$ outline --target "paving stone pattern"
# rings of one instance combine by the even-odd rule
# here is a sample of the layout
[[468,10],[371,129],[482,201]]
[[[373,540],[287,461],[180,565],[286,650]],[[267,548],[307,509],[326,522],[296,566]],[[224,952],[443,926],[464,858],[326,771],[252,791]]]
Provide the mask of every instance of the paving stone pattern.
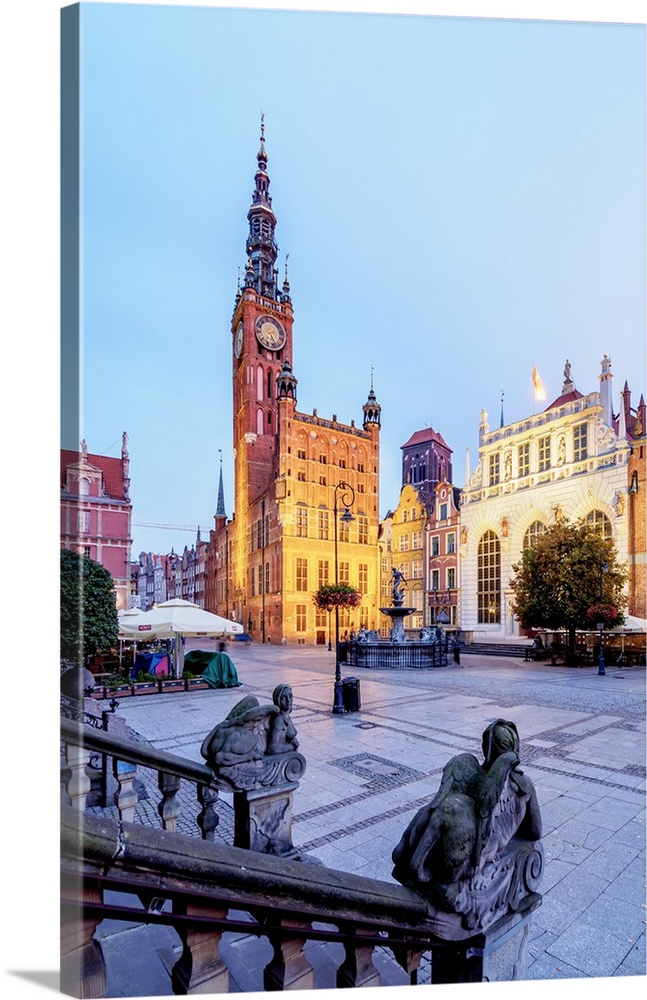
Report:
[[[254,694],[267,703],[277,682],[290,682],[294,691],[294,720],[308,767],[294,798],[293,837],[295,845],[333,868],[391,881],[391,853],[412,816],[435,794],[444,765],[453,754],[470,751],[480,756],[481,731],[498,716],[515,721],[520,734],[522,766],[534,780],[542,811],[546,857],[542,904],[532,922],[528,974],[533,980],[645,975],[645,667],[609,668],[603,677],[593,668],[569,668],[525,662],[521,659],[462,654],[462,667],[419,671],[352,671],[360,679],[361,711],[334,717],[332,711],[334,656],[323,649],[232,644],[231,651],[242,685],[236,689],[152,696],[122,701],[111,724],[115,732],[132,732],[156,747],[197,760],[204,735],[245,695]],[[143,772],[138,820],[159,826],[157,776]],[[231,796],[220,795],[218,838],[230,844],[234,836]],[[194,792],[183,787],[181,832],[198,836]],[[241,956],[249,948],[249,967],[259,965],[258,943],[241,934],[230,945]],[[379,958],[387,985],[408,982],[386,953]],[[259,979],[241,973],[232,986],[243,991],[262,989]],[[317,962],[335,964],[313,944]],[[428,964],[422,969],[420,981],[428,980]],[[323,969],[324,983],[335,986]]]

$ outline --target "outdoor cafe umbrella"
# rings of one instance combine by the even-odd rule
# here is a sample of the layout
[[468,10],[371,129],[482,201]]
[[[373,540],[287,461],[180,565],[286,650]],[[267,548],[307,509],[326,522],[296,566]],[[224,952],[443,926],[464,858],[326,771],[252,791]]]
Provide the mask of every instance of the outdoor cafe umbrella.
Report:
[[193,637],[206,636],[220,638],[243,633],[244,629],[241,624],[208,612],[191,602],[177,598],[159,604],[147,612],[131,617],[121,616],[119,622],[119,633],[121,638],[144,641],[155,639],[174,639],[174,676],[180,675],[181,641],[176,641],[181,637]]

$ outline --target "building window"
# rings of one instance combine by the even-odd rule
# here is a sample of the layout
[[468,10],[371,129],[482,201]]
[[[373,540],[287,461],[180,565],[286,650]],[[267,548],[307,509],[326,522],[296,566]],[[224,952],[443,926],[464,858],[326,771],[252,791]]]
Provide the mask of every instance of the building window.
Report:
[[444,503],[440,505],[440,519],[442,520],[446,520],[447,518],[448,504]]
[[597,509],[593,509],[587,516],[586,521],[605,539],[611,539],[613,534],[610,520],[603,512]]
[[408,533],[402,533],[399,538],[399,550],[402,552],[409,550],[409,537]]
[[587,445],[587,424],[583,423],[575,427],[573,433],[573,461],[579,461],[585,460],[588,456]]
[[389,562],[388,557],[382,555],[381,562],[381,569],[382,573],[389,573]]
[[368,544],[368,521],[367,517],[363,515],[358,515],[358,542],[362,544]]
[[319,588],[329,582],[329,564],[328,560],[319,560],[318,565],[318,586]]
[[543,522],[536,520],[529,526],[524,535],[523,542],[523,549],[534,548],[538,538],[542,536],[545,533],[546,527]]
[[479,624],[496,624],[500,622],[501,586],[500,546],[499,539],[493,531],[487,531],[480,539],[478,547],[478,591],[477,596]]
[[456,550],[456,536],[453,532],[447,535],[447,554],[454,554]]
[[308,589],[308,566],[307,559],[303,558],[297,557],[296,562],[296,591],[306,592]]
[[88,534],[90,531],[90,511],[77,511],[77,532],[80,534]]
[[530,469],[530,443],[526,443],[518,446],[517,456],[518,460],[518,477],[528,476]]
[[327,464],[327,456],[323,454],[319,454],[319,462],[322,464]]
[[303,449],[298,449],[297,454],[298,459],[305,460],[306,458],[306,451]]
[[297,474],[297,480],[301,482],[305,482],[306,480],[306,476],[305,471],[298,471]]
[[339,461],[339,467],[343,469],[347,468],[346,467],[346,461],[344,458],[340,458]]
[[422,534],[422,530],[417,530],[412,533],[411,544],[413,550],[417,550],[423,548]]
[[263,586],[264,578],[263,566],[261,564],[258,568],[258,592],[261,596],[264,592]]
[[298,505],[296,509],[296,537],[307,537],[308,531],[308,510],[306,507]]
[[349,542],[350,538],[350,526],[348,522],[341,521],[338,523],[339,533],[339,541],[344,542]]
[[321,540],[327,540],[329,537],[329,512],[324,509],[318,509],[318,538]]
[[434,592],[439,590],[439,570],[435,569],[436,570],[432,570],[431,577],[431,588]]
[[403,510],[402,515],[402,523],[406,523],[408,520],[408,512],[407,510]]
[[384,597],[389,596],[391,589],[390,581],[387,579],[381,579],[381,596]]
[[423,564],[421,559],[417,559],[412,561],[412,579],[421,579],[423,574]]
[[307,606],[303,604],[298,604],[295,609],[296,615],[296,632],[305,632],[307,623]]
[[500,480],[500,457],[498,453],[489,455],[489,482],[490,486],[497,485]]
[[410,520],[414,522],[417,518],[417,511],[416,507],[411,507],[410,512]]
[[265,592],[268,593],[270,592],[270,563],[266,561],[265,568]]
[[344,583],[348,584],[350,580],[349,562],[340,562],[338,565],[338,579],[339,583]]
[[538,468],[540,472],[550,468],[551,462],[551,440],[549,436],[546,436],[539,439],[538,444]]
[[319,479],[319,484],[323,486],[325,486],[327,485],[325,476],[320,476]]
[[447,588],[451,590],[456,588],[456,570],[452,567],[448,567],[446,573],[447,571]]
[[368,564],[359,564],[358,569],[358,588],[361,594],[364,595],[368,593]]
[[432,539],[432,553],[431,551],[432,556],[438,556],[440,549],[440,540],[439,536],[433,536]]

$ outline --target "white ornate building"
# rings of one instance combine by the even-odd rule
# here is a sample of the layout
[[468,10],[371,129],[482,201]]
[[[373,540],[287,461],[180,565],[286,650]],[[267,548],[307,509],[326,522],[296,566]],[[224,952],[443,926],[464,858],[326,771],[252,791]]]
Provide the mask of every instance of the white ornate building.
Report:
[[545,410],[513,424],[490,430],[486,411],[482,411],[479,432],[479,462],[472,475],[467,469],[466,484],[461,496],[460,543],[462,605],[461,626],[468,639],[476,641],[498,641],[520,635],[520,628],[511,611],[513,566],[536,534],[541,533],[555,518],[566,517],[570,522],[587,517],[615,542],[621,564],[628,560],[627,465],[631,449],[623,405],[617,417],[613,415],[611,360],[606,354],[602,360],[599,390],[582,395],[571,381],[571,365],[566,362],[562,392]]

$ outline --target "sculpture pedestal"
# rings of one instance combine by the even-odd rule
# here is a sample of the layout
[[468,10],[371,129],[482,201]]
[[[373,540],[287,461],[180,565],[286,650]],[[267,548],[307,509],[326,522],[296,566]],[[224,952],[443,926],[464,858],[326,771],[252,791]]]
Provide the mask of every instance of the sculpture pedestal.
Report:
[[442,946],[432,947],[431,985],[472,982],[503,982],[527,979],[527,945],[533,911],[541,904],[541,896],[535,892],[525,900],[523,910],[506,915],[482,933],[462,941],[448,942]]
[[390,617],[393,623],[390,635],[390,638],[393,643],[401,643],[406,642],[406,636],[404,628],[404,618],[408,616],[414,612],[416,608],[392,606],[387,608],[380,608],[380,611]]
[[242,790],[234,792],[234,846],[267,854],[288,858],[296,857],[298,853],[292,842],[292,816],[293,792],[298,786],[298,782],[292,782],[264,788]]

